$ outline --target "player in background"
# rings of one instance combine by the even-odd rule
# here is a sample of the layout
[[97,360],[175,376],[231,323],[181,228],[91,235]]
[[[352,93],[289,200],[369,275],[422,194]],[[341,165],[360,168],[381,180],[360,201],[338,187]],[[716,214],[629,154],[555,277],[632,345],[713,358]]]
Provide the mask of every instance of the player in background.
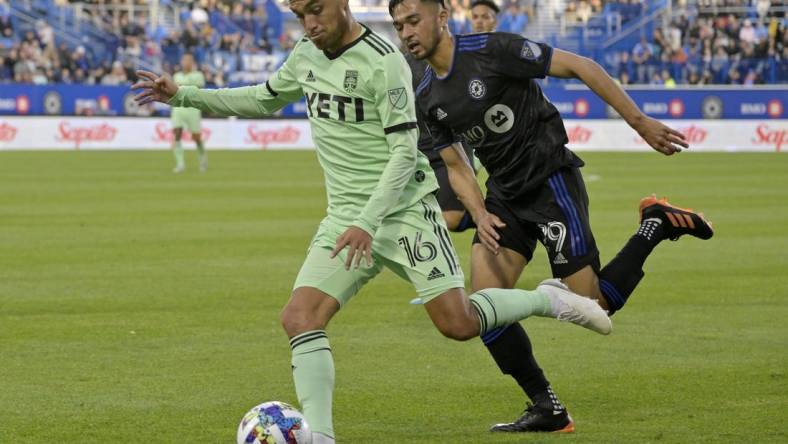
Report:
[[500,8],[491,0],[476,0],[471,3],[471,22],[473,33],[495,32],[498,23],[497,19],[497,15],[500,11]]
[[[200,172],[205,172],[207,168],[207,156],[201,134],[201,124],[202,112],[198,109],[190,107],[172,107],[171,117],[174,136],[173,148],[176,164],[173,172],[177,174],[185,170],[184,152],[181,141],[184,129],[190,132],[198,152]],[[205,86],[205,80],[202,72],[198,70],[192,54],[186,53],[181,57],[181,70],[173,75],[174,82],[180,86],[194,86],[200,88]]]
[[[313,431],[315,444],[333,443],[332,399],[334,386],[334,363],[325,327],[340,308],[385,267],[413,284],[437,330],[451,339],[467,340],[532,315],[559,318],[607,335],[611,329],[610,320],[598,304],[568,291],[555,280],[542,283],[536,291],[487,289],[466,297],[463,274],[433,193],[438,185],[425,157],[418,153],[416,114],[410,74],[403,56],[391,42],[355,21],[346,0],[291,0],[289,5],[307,34],[298,42],[281,68],[263,85],[230,89],[202,90],[189,86],[178,87],[169,77],[138,70],[141,80],[131,87],[142,90],[135,98],[141,104],[157,101],[196,108],[222,116],[259,117],[270,114],[305,96],[318,159],[324,171],[328,204],[327,215],[319,225],[280,320],[290,340],[294,383],[300,404]],[[482,207],[477,213],[480,236],[492,247],[494,230]],[[466,169],[473,188],[462,193],[480,193],[471,169]]]
[[[400,39],[414,58],[427,60],[430,66],[416,90],[419,110],[427,121],[435,146],[447,165],[452,186],[475,219],[492,214],[497,233],[493,250],[480,236],[473,240],[471,288],[513,287],[532,256],[537,240],[546,247],[553,275],[561,279],[574,291],[596,300],[612,313],[622,308],[643,276],[642,266],[650,253],[663,239],[676,239],[686,233],[705,240],[714,235],[710,225],[697,213],[670,205],[667,201],[647,197],[640,203],[640,226],[616,257],[602,269],[588,218],[588,200],[580,170],[584,162],[566,147],[568,140],[561,117],[533,79],[547,76],[578,78],[614,108],[651,147],[668,156],[688,146],[680,133],[643,114],[629,97],[594,61],[510,34],[492,33],[450,36],[447,25],[448,13],[442,0],[391,0],[388,6]],[[481,337],[503,372],[512,375],[534,403],[515,422],[494,426],[493,431],[572,431],[574,424],[536,362],[529,339],[519,324],[494,330]],[[465,192],[475,186],[456,141],[460,139],[471,144],[489,175],[485,202],[475,193]]]
[[[450,185],[446,166],[438,152],[433,149],[432,138],[427,127],[423,122],[423,118],[419,118],[419,140],[418,144],[419,150],[427,156],[438,180],[439,188],[437,196],[438,202],[442,210],[442,214],[450,231],[459,232],[476,227],[470,214],[465,208]],[[491,0],[478,0],[471,5],[471,18],[474,32],[489,32],[494,31],[497,24],[497,17],[498,7]],[[411,69],[414,90],[421,81],[428,66],[426,61],[416,59],[406,51],[405,57]],[[465,157],[475,171],[473,150],[467,144],[463,144]]]

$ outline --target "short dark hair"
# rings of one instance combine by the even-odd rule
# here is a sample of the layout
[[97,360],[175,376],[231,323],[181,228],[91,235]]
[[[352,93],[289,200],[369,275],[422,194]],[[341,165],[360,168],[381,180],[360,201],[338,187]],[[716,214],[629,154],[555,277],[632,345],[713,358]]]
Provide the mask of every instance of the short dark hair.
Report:
[[[390,15],[393,15],[393,9],[405,0],[390,0],[388,8]],[[428,2],[437,4],[443,8],[445,9],[446,7],[443,0],[419,0],[423,2]]]
[[500,13],[500,9],[499,7],[494,1],[490,0],[476,0],[471,3],[471,9],[475,7],[475,6],[482,5],[486,6],[493,10],[496,14]]

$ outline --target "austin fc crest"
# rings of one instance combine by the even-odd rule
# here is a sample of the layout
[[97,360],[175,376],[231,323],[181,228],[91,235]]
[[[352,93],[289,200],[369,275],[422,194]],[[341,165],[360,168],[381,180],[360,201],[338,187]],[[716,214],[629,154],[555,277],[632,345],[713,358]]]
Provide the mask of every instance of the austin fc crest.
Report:
[[346,92],[351,93],[356,89],[358,80],[358,71],[354,70],[346,70],[345,74],[344,83],[344,88]]

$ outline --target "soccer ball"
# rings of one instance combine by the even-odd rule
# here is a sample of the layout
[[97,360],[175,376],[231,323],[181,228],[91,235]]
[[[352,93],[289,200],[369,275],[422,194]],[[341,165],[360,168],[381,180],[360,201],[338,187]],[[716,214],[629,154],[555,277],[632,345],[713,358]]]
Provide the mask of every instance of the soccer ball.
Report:
[[253,407],[243,418],[239,425],[237,433],[237,444],[312,444],[312,433],[304,417],[297,409],[283,402],[271,401]]

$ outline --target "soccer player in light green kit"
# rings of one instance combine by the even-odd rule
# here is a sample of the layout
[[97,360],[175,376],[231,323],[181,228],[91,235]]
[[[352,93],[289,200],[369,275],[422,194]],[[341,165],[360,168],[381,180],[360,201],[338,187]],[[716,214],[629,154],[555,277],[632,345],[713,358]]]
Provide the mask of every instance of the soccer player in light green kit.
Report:
[[[184,129],[190,132],[197,148],[199,158],[200,172],[207,171],[207,157],[203,141],[201,137],[201,120],[202,114],[201,110],[191,107],[173,107],[171,115],[174,138],[174,144],[173,148],[176,164],[173,172],[177,174],[185,171],[184,153],[181,140]],[[173,79],[178,86],[194,86],[200,88],[206,84],[203,74],[196,69],[195,62],[192,54],[186,53],[181,58],[181,71],[174,74]]]
[[[168,77],[139,70],[140,81],[131,87],[143,90],[135,97],[140,104],[158,101],[177,106],[191,106],[217,115],[251,117],[265,116],[305,96],[318,159],[324,171],[328,202],[327,215],[319,225],[280,320],[290,340],[294,383],[299,401],[313,431],[315,444],[333,443],[332,399],[334,386],[334,363],[325,328],[336,312],[385,267],[412,283],[424,303],[425,309],[439,332],[455,340],[468,340],[490,330],[532,316],[543,316],[571,322],[604,334],[611,332],[610,320],[597,303],[570,292],[557,281],[544,281],[535,291],[486,289],[467,297],[464,291],[464,277],[433,193],[438,185],[425,157],[417,152],[417,127],[410,71],[402,55],[392,43],[355,21],[345,0],[291,0],[289,5],[303,26],[307,36],[297,44],[284,64],[264,85],[218,90],[199,90],[193,87],[179,87]],[[486,247],[497,251],[496,218],[479,205],[470,209]],[[474,194],[482,201],[478,184],[457,194]],[[470,165],[463,174],[474,175]]]

